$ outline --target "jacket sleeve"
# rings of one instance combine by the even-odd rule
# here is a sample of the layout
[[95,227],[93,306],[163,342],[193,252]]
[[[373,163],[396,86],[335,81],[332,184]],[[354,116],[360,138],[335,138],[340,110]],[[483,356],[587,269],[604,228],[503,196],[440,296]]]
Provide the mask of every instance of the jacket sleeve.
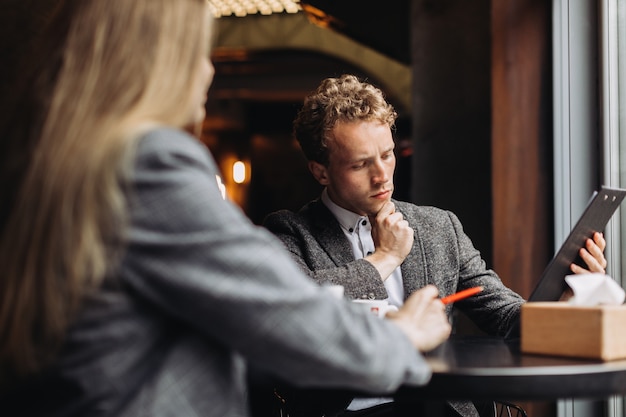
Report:
[[419,243],[424,255],[424,273],[428,282],[436,285],[440,290],[441,296],[476,286],[481,286],[485,289],[477,295],[453,304],[447,309],[457,308],[465,313],[479,328],[492,335],[504,335],[514,320],[518,319],[520,307],[524,302],[523,298],[504,285],[498,275],[487,267],[483,258],[464,231],[462,225],[457,216],[450,212],[431,207],[408,207],[404,210],[413,218],[413,223],[416,227]]
[[[376,268],[369,262],[363,259],[355,260],[349,244],[337,226],[335,234],[329,223],[322,230],[313,225],[316,221],[325,221],[312,215],[311,204],[321,204],[317,202],[313,202],[299,213],[283,210],[268,215],[262,225],[280,239],[298,266],[312,279],[317,283],[321,285],[327,284],[342,285],[346,297],[352,299],[386,299],[388,295],[381,276]],[[320,235],[324,235],[325,244],[320,242]],[[327,223],[335,222],[334,218],[328,218]]]
[[222,198],[216,179],[217,171],[212,157],[200,143],[182,132],[169,129],[160,129],[150,133],[141,140],[138,147],[130,197],[131,213],[127,252],[124,261],[123,281],[136,295],[190,329],[203,335],[209,343],[240,353],[249,361],[282,377],[305,385],[328,387],[337,386],[375,392],[389,392],[404,384],[424,384],[430,378],[430,370],[424,360],[395,325],[362,312],[350,303],[335,299],[305,276],[291,259],[279,241],[267,231],[252,224],[238,208]]
[[459,269],[459,290],[476,286],[484,287],[483,291],[475,297],[469,297],[456,306],[463,311],[482,329],[490,334],[503,336],[515,320],[518,320],[521,306],[525,301],[522,297],[504,285],[498,275],[492,270],[487,268],[485,262],[480,255],[479,251],[475,249],[468,236],[464,233],[460,222],[454,214],[448,212],[458,240],[460,262]]

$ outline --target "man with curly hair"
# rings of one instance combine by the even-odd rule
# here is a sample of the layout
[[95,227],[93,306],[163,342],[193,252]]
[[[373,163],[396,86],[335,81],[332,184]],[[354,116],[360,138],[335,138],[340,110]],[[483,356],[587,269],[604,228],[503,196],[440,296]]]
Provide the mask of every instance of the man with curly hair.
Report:
[[[524,299],[504,285],[496,273],[487,267],[479,252],[465,233],[458,218],[450,211],[398,201],[392,198],[394,188],[393,177],[396,164],[393,134],[397,114],[378,88],[351,75],[324,79],[317,90],[307,97],[294,123],[294,133],[307,159],[310,172],[324,188],[321,197],[309,203],[296,213],[284,210],[269,215],[263,224],[281,239],[301,268],[318,284],[338,284],[344,287],[346,297],[353,299],[383,299],[399,307],[411,293],[429,284],[434,284],[442,297],[472,287],[481,286],[485,289],[479,294],[454,304],[482,330],[491,335],[503,335],[518,318]],[[606,262],[603,253],[605,242],[602,234],[596,233],[581,250],[581,256],[590,271],[603,273]],[[389,399],[379,399],[372,408],[372,400],[355,399],[341,415],[393,415],[393,406]],[[450,402],[450,415],[476,415],[476,410],[470,402]],[[574,263],[570,269],[575,273],[588,272]],[[446,306],[447,315],[452,318],[453,306]]]

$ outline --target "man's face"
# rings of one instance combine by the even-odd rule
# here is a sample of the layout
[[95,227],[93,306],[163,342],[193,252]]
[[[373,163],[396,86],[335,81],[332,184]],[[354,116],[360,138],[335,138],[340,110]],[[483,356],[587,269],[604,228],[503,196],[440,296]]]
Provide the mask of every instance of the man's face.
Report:
[[360,122],[340,123],[332,130],[332,137],[329,141],[329,163],[327,167],[314,162],[309,164],[313,174],[319,182],[327,187],[330,199],[338,205],[357,214],[371,216],[376,214],[385,202],[390,200],[393,190],[393,176],[396,162],[394,152],[394,142],[389,126],[379,122]]

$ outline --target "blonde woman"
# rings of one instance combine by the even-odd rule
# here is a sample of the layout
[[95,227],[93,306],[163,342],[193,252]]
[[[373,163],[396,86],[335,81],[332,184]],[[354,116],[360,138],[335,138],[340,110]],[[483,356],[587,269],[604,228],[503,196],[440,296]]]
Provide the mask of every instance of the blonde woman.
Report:
[[402,384],[424,384],[431,374],[419,352],[432,349],[448,337],[450,329],[435,287],[429,287],[413,296],[398,313],[383,321],[333,297],[302,274],[273,235],[255,226],[232,204],[222,199],[216,179],[217,168],[209,152],[185,128],[203,121],[205,96],[214,71],[208,59],[212,22],[206,0],[68,0],[49,3],[50,9],[28,11],[46,21],[13,82],[14,94],[0,98],[7,109],[0,123],[2,142],[0,193],[3,203],[0,220],[0,407],[4,416],[247,416],[244,376],[247,363],[259,366],[282,377],[317,386],[339,386],[375,392],[390,392]]

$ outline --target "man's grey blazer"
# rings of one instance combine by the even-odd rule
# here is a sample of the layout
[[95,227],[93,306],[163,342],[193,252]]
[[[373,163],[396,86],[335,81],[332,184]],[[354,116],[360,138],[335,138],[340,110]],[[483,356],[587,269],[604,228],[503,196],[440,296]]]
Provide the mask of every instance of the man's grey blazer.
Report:
[[[479,252],[465,233],[459,220],[453,213],[432,207],[421,206],[393,200],[397,211],[401,212],[414,231],[415,238],[412,249],[401,266],[405,296],[428,284],[437,286],[442,297],[470,287],[483,286],[484,292],[454,304],[476,323],[479,328],[492,335],[504,335],[513,321],[518,319],[520,307],[524,300],[517,294],[505,286],[495,272],[487,268]],[[344,286],[346,296],[355,299],[387,299],[387,293],[381,277],[373,265],[364,259],[355,260],[351,247],[337,220],[319,198],[304,206],[298,213],[284,210],[269,214],[263,225],[280,238],[295,260],[308,275],[320,284],[338,284]],[[448,313],[451,314],[452,306],[448,306]]]
[[[513,321],[518,319],[520,307],[524,300],[517,294],[503,285],[499,277],[491,270],[487,269],[484,261],[463,230],[460,221],[453,213],[432,207],[419,206],[394,200],[397,211],[401,212],[414,231],[415,240],[411,251],[401,266],[405,296],[428,284],[437,286],[442,297],[470,287],[483,286],[484,292],[454,304],[471,318],[478,327],[489,334],[504,335]],[[308,275],[319,284],[343,284],[346,297],[354,299],[384,299],[388,296],[381,277],[373,265],[362,259],[356,260],[351,247],[337,220],[319,198],[304,206],[298,213],[283,210],[270,214],[264,221],[264,226],[281,239],[293,258]],[[469,402],[452,401],[451,406],[463,416],[476,415],[476,411]],[[448,306],[447,311],[452,320],[452,306]]]

